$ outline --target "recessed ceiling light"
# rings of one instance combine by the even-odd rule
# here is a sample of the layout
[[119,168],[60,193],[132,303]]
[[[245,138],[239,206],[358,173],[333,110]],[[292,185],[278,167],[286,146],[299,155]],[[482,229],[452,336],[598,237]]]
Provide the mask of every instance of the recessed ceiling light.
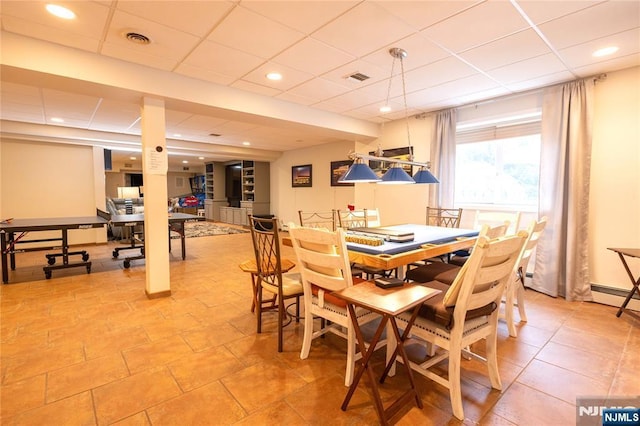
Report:
[[618,51],[620,49],[616,46],[610,46],[608,47],[602,48],[595,51],[592,55],[592,56],[596,57],[600,57],[610,55]]
[[267,79],[277,81],[282,79],[282,75],[280,73],[276,72],[271,72],[266,75]]
[[174,133],[173,136],[174,137],[182,137],[182,135],[178,133]]
[[204,160],[206,158],[201,156],[197,158],[200,160]]
[[49,13],[57,17],[64,19],[69,19],[67,20],[73,19],[76,17],[75,13],[69,9],[65,8],[65,7],[53,4],[47,4],[46,9]]
[[64,119],[56,117],[52,117],[50,120],[51,122],[58,123],[64,123]]
[[243,140],[242,145],[246,146],[250,146],[252,144],[248,141],[244,141]]
[[188,164],[188,161],[187,160],[183,160],[182,163],[184,164]]
[[128,158],[130,158],[130,160],[134,160],[138,159],[134,156],[132,156]]
[[391,111],[391,107],[387,105],[380,107],[380,112],[385,113],[389,112]]

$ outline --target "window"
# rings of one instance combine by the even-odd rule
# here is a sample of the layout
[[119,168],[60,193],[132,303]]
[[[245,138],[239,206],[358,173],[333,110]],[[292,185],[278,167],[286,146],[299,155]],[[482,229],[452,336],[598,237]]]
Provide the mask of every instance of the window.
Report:
[[493,208],[523,210],[536,210],[538,205],[538,192],[540,157],[540,121],[500,127],[494,126],[456,132],[456,153],[454,202],[456,206],[474,205],[478,207],[489,206]]

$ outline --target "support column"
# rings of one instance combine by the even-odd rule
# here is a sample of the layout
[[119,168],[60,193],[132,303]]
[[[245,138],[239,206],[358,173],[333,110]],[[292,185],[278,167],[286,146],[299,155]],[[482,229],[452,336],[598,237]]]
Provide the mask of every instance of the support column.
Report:
[[168,236],[167,180],[168,158],[165,136],[165,109],[163,100],[145,97],[142,101],[141,111],[142,153],[144,193],[144,211],[146,274],[146,293],[149,298],[171,296]]

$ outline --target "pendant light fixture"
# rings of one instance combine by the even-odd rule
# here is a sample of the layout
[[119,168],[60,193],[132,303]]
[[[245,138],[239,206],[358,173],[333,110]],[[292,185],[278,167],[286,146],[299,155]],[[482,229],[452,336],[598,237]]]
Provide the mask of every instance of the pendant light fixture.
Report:
[[[375,156],[356,153],[350,153],[349,158],[355,161],[343,176],[339,178],[338,183],[376,182],[382,184],[439,183],[439,182],[429,171],[430,163],[413,162],[413,151],[410,138],[408,110],[406,96],[406,90],[404,64],[403,60],[407,57],[407,52],[403,49],[394,47],[389,50],[389,53],[393,58],[387,96],[385,106],[381,107],[381,112],[386,112],[390,111],[389,100],[394,68],[396,59],[400,60],[401,69],[402,87],[407,137],[409,149],[409,160],[401,160],[382,156],[382,149],[377,150]],[[381,161],[385,163],[390,163],[390,167],[380,179],[363,160],[372,160]],[[402,164],[416,166],[421,167],[413,178],[403,169]]]

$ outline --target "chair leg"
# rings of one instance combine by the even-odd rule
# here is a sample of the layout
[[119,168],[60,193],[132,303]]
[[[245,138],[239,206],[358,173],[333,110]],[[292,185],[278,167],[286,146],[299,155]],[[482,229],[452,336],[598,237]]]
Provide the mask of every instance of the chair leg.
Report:
[[464,412],[462,403],[460,375],[461,359],[462,350],[461,341],[457,339],[453,339],[450,343],[448,365],[448,377],[450,397],[453,415],[460,420],[464,420]]
[[[354,376],[355,364],[355,352],[356,344],[355,331],[352,325],[350,323],[347,329],[347,362],[345,376],[345,386],[350,386],[353,381]],[[365,348],[359,348],[362,350]]]
[[309,355],[311,343],[313,336],[313,316],[310,309],[308,309],[308,306],[305,302],[304,332],[303,342],[300,357],[302,359],[306,359]]
[[284,298],[281,293],[278,296],[278,352],[283,352],[283,316],[285,315]]
[[527,322],[527,318],[525,308],[525,293],[524,284],[517,286],[516,297],[517,295],[517,304],[519,312],[521,322]]
[[261,329],[262,321],[261,323],[262,315],[262,297],[261,280],[258,276],[256,282],[256,308],[257,316],[257,333],[261,333]]
[[496,320],[496,327],[494,327],[492,333],[486,337],[486,355],[488,371],[491,384],[494,389],[501,390],[502,388],[501,381],[498,368],[497,353],[497,317]]
[[512,337],[517,337],[517,331],[515,326],[514,315],[514,293],[517,291],[514,287],[520,283],[516,281],[513,281],[507,284],[504,310],[505,308],[505,320],[507,324],[509,335]]

